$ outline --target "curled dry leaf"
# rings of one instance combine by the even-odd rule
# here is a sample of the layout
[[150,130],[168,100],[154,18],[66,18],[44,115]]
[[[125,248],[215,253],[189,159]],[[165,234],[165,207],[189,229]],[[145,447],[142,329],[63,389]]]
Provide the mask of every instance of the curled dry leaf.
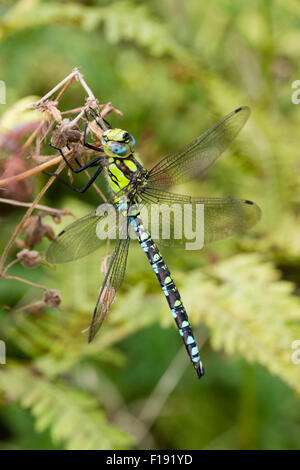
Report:
[[[93,97],[87,97],[86,100],[86,109],[92,108],[93,109],[98,109],[99,107],[99,102],[97,98]],[[102,106],[101,104],[100,107]]]
[[103,134],[103,131],[96,122],[97,121],[90,121],[89,124],[89,128],[99,139],[100,140]]
[[62,116],[60,110],[56,107],[57,103],[53,102],[49,102],[49,104],[48,108],[50,113],[55,121],[60,122],[62,121]]
[[70,168],[69,167],[67,171],[69,179],[71,184],[73,184],[74,180],[72,172]]
[[51,142],[55,147],[60,148],[64,148],[69,142],[73,143],[80,142],[82,134],[81,133],[79,127],[75,124],[72,125],[70,120],[66,118],[61,123],[53,132],[51,138]]
[[[42,103],[38,103],[40,104],[37,106],[39,110],[44,112],[51,116],[52,116],[55,121],[60,122],[62,121],[62,118],[61,113],[57,107],[58,103],[57,101],[47,100]],[[32,106],[35,107],[35,104]]]
[[52,218],[55,224],[57,224],[61,223],[62,219],[62,217],[58,214],[54,214],[56,215],[52,215]]
[[54,308],[57,308],[60,303],[62,302],[62,298],[58,290],[52,289],[45,291],[44,296],[44,302],[46,306]]
[[109,102],[103,105],[100,105],[101,111],[101,117],[103,118],[107,116],[108,114],[113,113],[117,114],[121,116],[124,114],[119,110],[117,108],[113,107],[111,102]]
[[72,143],[80,142],[82,134],[81,133],[78,127],[79,126],[74,126],[71,128],[66,129],[66,135],[68,139],[68,142],[74,142]]
[[84,156],[89,154],[90,152],[90,150],[83,146],[81,143],[77,142],[76,143],[72,143],[71,147],[72,151],[72,155],[73,159],[77,158],[82,165],[84,162]]
[[41,242],[44,237],[46,237],[50,240],[53,240],[55,238],[55,234],[51,226],[42,222],[42,216],[38,215],[29,217],[24,225],[23,231],[26,235],[25,240],[25,245],[30,249],[37,245]]
[[38,251],[33,250],[31,251],[27,249],[23,249],[17,254],[17,258],[21,263],[24,267],[32,268],[37,266],[41,263],[42,259],[40,256]]
[[20,250],[24,249],[25,247],[26,249],[26,246],[24,242],[21,238],[17,237],[15,240],[15,243]]

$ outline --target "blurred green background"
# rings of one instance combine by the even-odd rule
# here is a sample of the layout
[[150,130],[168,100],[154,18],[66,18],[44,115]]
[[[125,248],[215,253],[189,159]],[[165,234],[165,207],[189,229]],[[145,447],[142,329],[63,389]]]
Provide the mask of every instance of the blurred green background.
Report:
[[[131,247],[126,277],[102,331],[90,346],[81,330],[88,326],[98,289],[101,282],[100,261],[106,250],[81,261],[51,269],[45,265],[29,270],[17,264],[10,273],[60,290],[63,300],[59,310],[47,308],[40,314],[2,309],[0,315],[0,339],[5,340],[7,348],[7,365],[0,365],[0,449],[90,449],[113,448],[190,449],[300,449],[300,366],[292,363],[292,342],[300,339],[300,256],[300,171],[299,146],[300,106],[292,103],[292,82],[300,78],[300,4],[295,0],[254,0],[248,3],[237,0],[186,1],[90,0],[82,1],[2,0],[0,7],[0,77],[7,85],[7,105],[0,105],[0,116],[19,100],[30,95],[43,95],[77,66],[102,104],[110,100],[125,116],[109,118],[112,125],[126,128],[135,136],[139,153],[148,168],[165,155],[185,144],[236,107],[248,104],[252,110],[250,119],[234,144],[206,175],[205,179],[185,185],[180,191],[194,195],[241,197],[254,200],[263,210],[263,219],[247,234],[213,244],[199,253],[162,249],[195,329],[207,374],[201,381],[197,380],[183,349],[163,295],[142,251],[134,242]],[[100,201],[92,187],[85,195],[77,195],[55,182],[40,203],[59,208],[66,207],[79,217],[93,209]],[[15,281],[0,280],[1,305],[16,308],[41,297],[40,291]],[[2,204],[0,208],[1,252],[25,210]],[[2,197],[31,201],[48,179],[40,175],[30,183],[19,184],[8,194],[2,190]],[[84,95],[79,85],[74,84],[61,102],[64,110],[82,105]],[[13,146],[1,151],[0,161],[2,170],[13,156]],[[73,219],[66,216],[58,227],[47,219],[57,233]],[[43,254],[48,244],[45,240],[38,248]],[[79,187],[86,179],[80,176],[75,184]],[[15,246],[10,254],[11,261],[18,250]]]

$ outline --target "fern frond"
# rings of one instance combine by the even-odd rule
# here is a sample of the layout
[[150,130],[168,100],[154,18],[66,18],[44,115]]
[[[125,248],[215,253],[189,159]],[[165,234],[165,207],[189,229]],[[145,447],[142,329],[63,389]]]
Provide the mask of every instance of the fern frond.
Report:
[[212,267],[204,274],[197,271],[186,278],[182,289],[182,296],[190,315],[192,323],[203,321],[210,329],[210,339],[213,347],[217,350],[223,349],[228,355],[240,355],[251,363],[257,362],[279,377],[300,393],[300,367],[291,362],[292,348],[292,342],[300,337],[300,299],[294,295],[294,284],[280,279],[280,274],[271,263],[265,263],[259,255],[243,255],[235,256]]
[[39,433],[49,428],[54,441],[62,443],[67,450],[75,450],[124,449],[132,446],[133,440],[122,432],[108,423],[104,412],[99,406],[97,399],[82,392],[77,391],[64,385],[51,383],[23,366],[11,365],[2,369],[0,375],[0,388],[7,399],[19,403],[23,407],[29,409],[35,418],[36,429]]
[[0,39],[9,33],[40,25],[68,23],[89,31],[93,30],[99,26],[103,26],[106,39],[112,43],[118,43],[122,41],[134,41],[138,46],[147,48],[152,55],[157,56],[161,56],[167,54],[177,58],[184,57],[186,54],[183,47],[179,45],[176,39],[170,32],[168,26],[152,16],[144,5],[138,5],[130,1],[121,1],[110,4],[106,7],[86,6],[75,3],[69,3],[62,6],[61,3],[56,2],[36,4],[35,2],[29,2],[21,9],[16,7],[9,10],[4,17],[0,26]]

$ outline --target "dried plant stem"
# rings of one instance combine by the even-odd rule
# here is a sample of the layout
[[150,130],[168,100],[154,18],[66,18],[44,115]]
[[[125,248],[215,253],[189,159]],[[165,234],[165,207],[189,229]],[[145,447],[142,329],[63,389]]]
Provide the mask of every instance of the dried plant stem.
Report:
[[59,101],[65,92],[70,86],[74,79],[78,80],[88,95],[88,99],[92,100],[96,100],[95,96],[91,90],[88,86],[78,68],[76,66],[71,73],[60,82],[51,90],[39,100],[33,103],[32,107],[37,108],[41,105],[47,100],[52,97],[53,94],[61,88],[62,88],[55,101]]
[[85,109],[82,109],[80,113],[70,122],[70,126],[71,124],[72,126],[78,122],[84,114],[85,113]]
[[62,115],[75,114],[80,112],[82,111],[82,107],[77,107],[79,108],[70,109],[72,110],[62,111],[61,114]]
[[[52,215],[56,216],[67,215],[72,215],[71,212],[66,209],[58,209],[52,208],[48,206],[36,204],[35,209],[37,209],[45,211]],[[0,198],[0,203],[4,203],[16,206],[25,207],[31,207],[32,203],[27,203],[10,199]]]
[[[71,127],[81,119],[85,112],[90,107],[101,107],[101,112],[98,118],[101,122],[104,117],[112,112],[122,115],[120,111],[116,109],[109,103],[100,106],[98,101],[84,79],[78,68],[74,68],[70,74],[62,80],[39,100],[29,106],[31,108],[38,109],[47,113],[53,118],[48,121],[42,120],[23,146],[24,151],[31,146],[35,138],[39,137],[39,147],[50,131],[56,122],[62,123],[61,113],[57,106],[59,101],[75,79],[78,80],[85,91],[87,96],[85,105],[80,108],[62,113],[67,114],[78,113],[67,125]],[[22,230],[25,223],[31,215],[34,209],[39,209],[47,211],[52,215],[61,215],[67,213],[62,210],[57,210],[44,206],[38,204],[40,200],[54,181],[56,177],[51,177],[35,199],[32,204],[24,203],[3,198],[0,198],[0,202],[28,208],[24,216],[15,229],[2,255],[0,262],[0,277],[4,277],[17,280],[41,288],[45,289],[45,287],[39,285],[14,276],[6,276],[6,271],[14,262],[8,264],[5,271],[4,267],[9,252],[16,239]],[[56,155],[49,160],[40,164],[37,166],[20,174],[0,180],[0,188],[5,186],[13,182],[20,181],[37,174],[50,167],[59,163],[56,173],[57,175],[64,169],[65,165],[61,155]],[[94,188],[103,199],[107,201],[105,196],[95,183],[93,183]],[[40,139],[40,134],[46,121],[50,123]],[[58,97],[50,99],[58,91]],[[87,175],[89,176],[88,170]]]
[[[37,107],[49,98],[64,85],[69,81],[70,81],[70,85],[78,72],[78,69],[74,69],[71,73],[60,82],[51,90],[39,100],[38,101],[34,103],[34,107]],[[63,91],[65,91],[64,88]]]
[[60,101],[61,98],[72,83],[75,77],[75,75],[73,75],[65,85],[59,93],[56,99],[56,101]]
[[41,145],[43,142],[46,138],[53,127],[55,123],[55,121],[53,120],[51,121],[50,121],[47,131],[42,137],[40,143]]
[[41,121],[39,125],[26,141],[23,146],[23,150],[27,149],[32,143],[33,141],[41,130],[43,126],[45,121]]
[[43,308],[41,307],[45,307],[45,303],[42,301],[37,301],[30,303],[31,304],[24,305],[16,309],[13,309],[12,312],[13,313],[23,312],[27,310],[32,310],[33,308],[35,309],[38,307]]
[[52,159],[33,168],[17,175],[15,175],[11,177],[0,180],[0,187],[3,187],[13,182],[22,180],[39,173],[48,168],[62,161],[62,157],[61,156],[57,156],[52,158]]
[[44,286],[30,281],[26,279],[20,278],[22,277],[7,275],[5,274],[0,276],[5,279],[15,280],[29,285],[31,285],[30,286],[42,289],[46,291],[47,289],[48,288]]
[[[2,273],[5,262],[8,254],[16,238],[21,231],[25,222],[29,218],[33,211],[36,206],[42,197],[55,180],[55,177],[51,177],[26,212],[23,218],[16,228],[5,249],[1,258],[0,265],[0,274]],[[61,163],[56,171],[57,175],[64,169],[65,163],[61,161]]]
[[85,90],[87,93],[89,99],[95,100],[95,97],[93,93],[89,87],[88,86],[84,79],[82,74],[80,73],[78,69],[76,69],[76,79],[80,82],[82,86]]
[[16,259],[15,259],[8,264],[4,269],[2,275],[3,275],[14,265],[20,261],[17,257]]
[[[98,194],[102,197],[105,202],[108,202],[107,198],[105,196],[95,182],[92,185],[95,189]],[[88,170],[84,170],[86,175],[90,178],[90,174],[89,174]]]

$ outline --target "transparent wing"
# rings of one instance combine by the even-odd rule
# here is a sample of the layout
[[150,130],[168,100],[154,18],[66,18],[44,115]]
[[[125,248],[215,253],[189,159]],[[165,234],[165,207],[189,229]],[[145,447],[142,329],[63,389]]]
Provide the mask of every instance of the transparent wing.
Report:
[[108,228],[107,233],[108,238],[116,229],[116,221],[115,212],[112,210],[101,215],[100,216],[97,209],[91,213],[83,217],[66,227],[56,238],[50,245],[46,253],[46,260],[51,263],[64,263],[78,259],[87,255],[98,249],[104,243],[104,238],[101,238],[101,229],[103,229],[103,224],[106,224]]
[[250,107],[240,107],[229,114],[204,133],[198,137],[181,149],[167,156],[150,170],[148,180],[150,185],[158,187],[168,187],[172,185],[182,183],[186,181],[197,177],[212,165],[215,161],[225,150],[235,138],[246,122],[250,114]]
[[116,246],[106,275],[98,297],[89,331],[89,341],[90,343],[100,328],[109,309],[114,300],[117,290],[121,285],[125,275],[128,253],[130,239],[127,238],[123,240],[119,240]]
[[[143,203],[141,215],[150,232],[153,239],[158,240],[160,244],[167,246],[189,249],[186,244],[192,242],[191,234],[201,240],[201,235],[204,245],[245,231],[252,227],[261,218],[261,209],[254,203],[244,199],[193,197],[183,196],[162,191],[155,189],[147,188],[142,194]],[[170,229],[168,234],[168,224]]]

